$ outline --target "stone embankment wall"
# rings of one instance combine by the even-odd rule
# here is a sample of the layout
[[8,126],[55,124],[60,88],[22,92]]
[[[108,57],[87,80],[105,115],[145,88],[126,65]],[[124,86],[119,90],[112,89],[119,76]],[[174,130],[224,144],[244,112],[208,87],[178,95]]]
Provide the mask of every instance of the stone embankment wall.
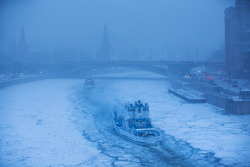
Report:
[[[250,114],[250,100],[244,100],[237,98],[236,99],[230,98],[233,95],[236,97],[239,97],[234,94],[223,94],[219,93],[223,90],[221,89],[219,89],[214,85],[206,83],[198,82],[200,81],[197,82],[190,80],[190,87],[195,90],[200,91],[205,94],[205,96],[207,100],[207,102],[215,106],[222,108],[226,113],[235,114],[240,114],[238,115],[246,114]],[[187,89],[182,85],[188,85],[188,84],[177,79],[175,79],[170,80],[170,81],[175,88],[183,89]],[[226,93],[228,92],[223,92]]]
[[215,91],[206,91],[205,94],[206,99],[207,97],[207,102],[213,105],[218,107],[223,108],[226,113],[235,114],[240,114],[238,115],[246,114],[250,114],[250,100],[243,100],[238,98],[240,96],[232,96],[237,98],[236,99],[231,99],[231,96],[226,95],[218,93]]
[[208,93],[205,93],[205,96],[207,100],[207,102],[215,106],[225,109],[227,105],[227,98],[224,96],[219,95],[209,92],[211,93],[206,92]]
[[244,100],[246,101],[241,101],[229,99],[227,100],[226,111],[227,111],[232,114],[240,114],[238,115],[245,114],[250,114],[250,100],[248,101]]

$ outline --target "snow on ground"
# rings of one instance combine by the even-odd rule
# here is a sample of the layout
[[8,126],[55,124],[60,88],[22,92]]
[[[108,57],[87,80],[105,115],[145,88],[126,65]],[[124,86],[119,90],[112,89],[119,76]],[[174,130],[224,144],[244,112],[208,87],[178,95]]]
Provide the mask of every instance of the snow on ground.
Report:
[[[189,104],[166,91],[170,86],[166,81],[152,80],[126,80],[96,80],[96,87],[90,90],[82,90],[83,80],[49,80],[26,83],[6,88],[0,90],[0,166],[110,166],[114,165],[123,166],[130,164],[147,166],[147,163],[155,161],[161,161],[160,157],[164,158],[169,157],[162,154],[170,154],[171,159],[167,159],[165,163],[171,166],[186,166],[181,163],[179,158],[177,163],[175,156],[179,154],[193,154],[194,151],[199,150],[197,156],[212,158],[219,158],[218,167],[222,164],[240,166],[250,166],[250,122],[250,115],[231,115],[223,114],[222,110],[211,105],[207,104]],[[111,109],[116,107],[117,103],[122,104],[140,99],[149,102],[152,121],[155,126],[163,131],[165,135],[163,145],[158,148],[149,148],[138,146],[124,140],[113,133],[110,121]],[[146,72],[137,72],[130,75],[135,76],[159,77],[161,76]],[[195,161],[201,158],[196,158],[191,155],[189,161]],[[77,91],[80,97],[74,97],[76,93]],[[141,158],[147,156],[146,162]],[[129,77],[129,73],[122,74]],[[101,120],[96,124],[92,123]],[[81,94],[86,94],[86,96],[81,96]],[[172,154],[175,150],[176,154]]]
[[71,114],[74,110],[68,100],[67,97],[73,85],[79,84],[80,80],[48,80],[44,81],[41,81],[18,85],[0,90],[0,166],[56,166],[63,165],[67,166],[71,165],[92,166],[98,165],[95,160],[103,157],[96,148],[95,144],[87,140],[82,137],[82,132],[77,130],[71,120]]

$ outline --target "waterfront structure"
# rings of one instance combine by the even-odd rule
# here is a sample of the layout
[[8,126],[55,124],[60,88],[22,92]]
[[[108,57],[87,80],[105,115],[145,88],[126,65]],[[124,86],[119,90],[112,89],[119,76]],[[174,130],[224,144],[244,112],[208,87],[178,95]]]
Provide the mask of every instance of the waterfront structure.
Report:
[[244,77],[244,71],[243,66],[245,58],[244,55],[244,35],[246,31],[250,29],[250,1],[248,0],[236,0],[235,7],[230,7],[226,9],[225,10],[225,59],[227,76],[231,79],[234,78]]

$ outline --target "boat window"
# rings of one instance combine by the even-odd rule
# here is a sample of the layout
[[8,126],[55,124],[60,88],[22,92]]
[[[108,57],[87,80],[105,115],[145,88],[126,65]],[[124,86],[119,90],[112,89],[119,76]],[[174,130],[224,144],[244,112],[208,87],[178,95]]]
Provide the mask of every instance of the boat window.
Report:
[[150,130],[149,132],[150,134],[154,134],[154,136],[160,136],[160,133],[158,131],[154,130]]
[[138,134],[138,136],[144,136],[145,134],[145,132],[139,131]]

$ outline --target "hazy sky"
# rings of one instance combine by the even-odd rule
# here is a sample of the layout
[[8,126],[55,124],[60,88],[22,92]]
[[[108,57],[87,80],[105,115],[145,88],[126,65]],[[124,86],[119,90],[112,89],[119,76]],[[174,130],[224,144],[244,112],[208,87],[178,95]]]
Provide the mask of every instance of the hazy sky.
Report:
[[112,49],[117,50],[123,49],[127,50],[136,49],[143,50],[154,49],[163,50],[168,54],[173,54],[178,57],[189,49],[192,54],[198,50],[201,56],[208,56],[211,51],[217,49],[224,41],[224,9],[235,4],[233,0],[25,0],[7,0],[1,4],[1,22],[4,41],[9,41],[14,37],[18,43],[20,36],[21,28],[24,27],[27,39],[30,44],[43,42],[52,45],[56,43],[67,43],[69,47],[76,45],[81,46],[87,50],[97,50],[100,46],[104,24],[106,22],[108,27]]

